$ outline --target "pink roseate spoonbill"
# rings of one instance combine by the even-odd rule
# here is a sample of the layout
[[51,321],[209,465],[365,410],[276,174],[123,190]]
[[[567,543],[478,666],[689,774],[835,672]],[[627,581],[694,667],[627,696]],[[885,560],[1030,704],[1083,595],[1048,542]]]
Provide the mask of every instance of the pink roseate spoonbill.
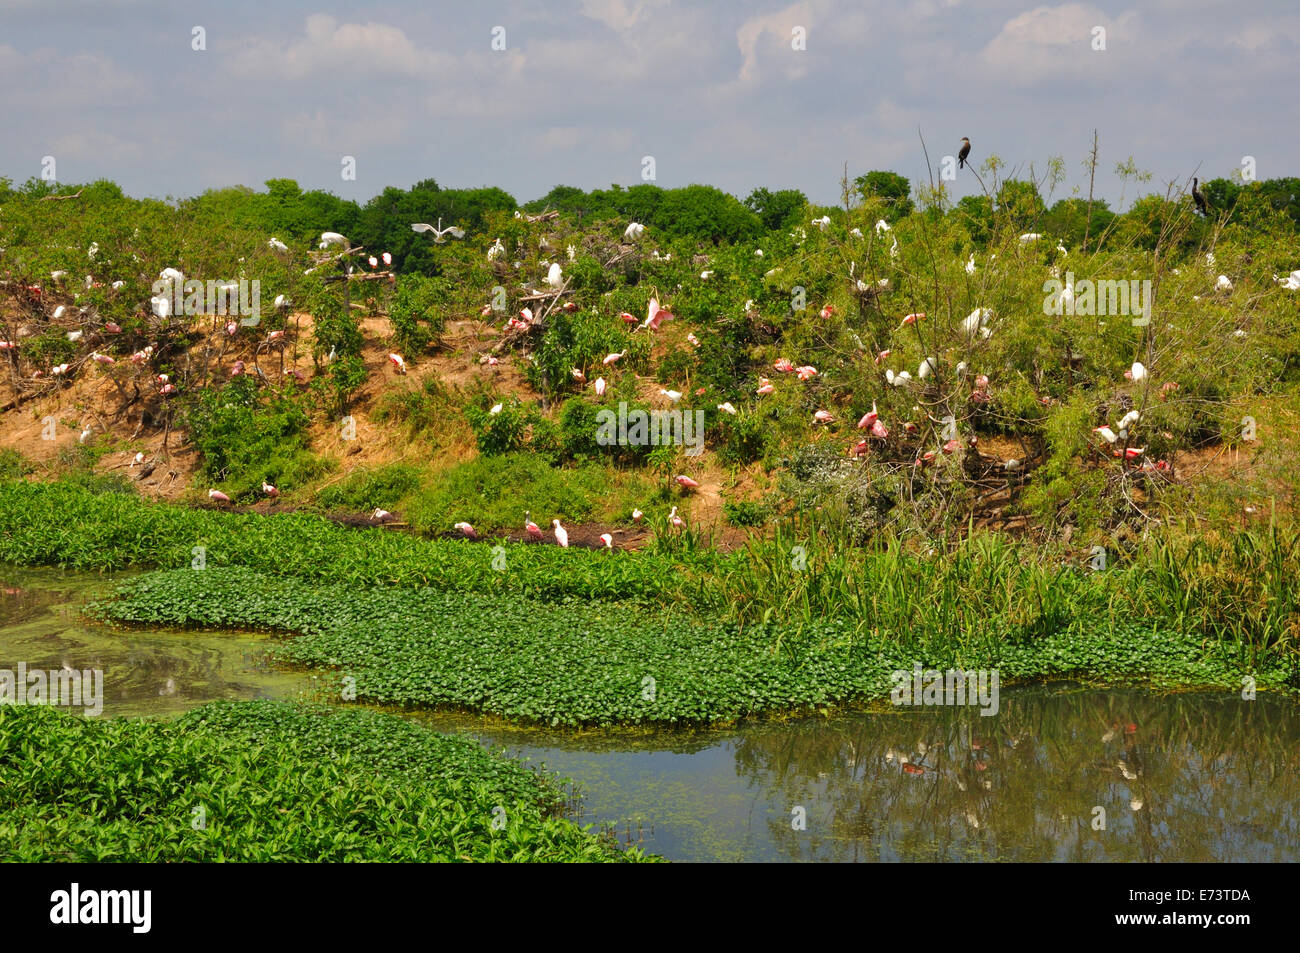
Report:
[[1129,370],[1124,373],[1125,378],[1134,382],[1139,382],[1148,376],[1148,371],[1142,363],[1138,362],[1134,362]]
[[575,313],[578,309],[576,302],[570,301],[564,303],[563,310],[568,313]]
[[642,511],[638,508],[634,508],[632,512],[632,520],[638,523],[642,521],[644,515]]
[[612,549],[612,535],[608,533],[604,533],[599,537],[604,543],[606,549]]
[[280,495],[280,492],[276,486],[264,481],[262,485],[262,492],[268,497],[272,499],[278,499]]
[[703,396],[707,391],[707,387],[702,386],[696,389],[694,393],[696,397]]
[[393,517],[390,512],[377,507],[371,515],[371,520],[377,522],[385,522]]
[[606,382],[603,377],[598,377],[593,386],[596,394],[599,398],[604,395],[606,388]]
[[285,332],[282,330],[274,330],[268,333],[267,340],[270,341],[278,341],[283,340]]
[[906,433],[911,434],[918,432],[918,427],[915,423],[908,421],[903,424],[903,428]]
[[788,373],[793,372],[795,368],[792,362],[783,357],[774,362],[774,369],[782,373]]
[[16,342],[10,341],[0,341],[0,350],[13,350],[17,348]]
[[828,424],[834,421],[835,419],[834,415],[823,409],[819,409],[814,414],[814,419],[817,423]]
[[233,336],[238,333],[239,325],[235,322],[228,322],[225,328],[225,330],[228,336]]
[[626,312],[621,312],[619,316],[624,323],[630,325],[634,325],[638,324],[638,319],[633,315],[625,311]]
[[208,495],[211,500],[219,504],[224,503],[230,503],[231,501],[229,496],[222,492],[214,488],[208,490]]
[[1173,381],[1169,381],[1162,385],[1161,390],[1161,400],[1168,400],[1168,394],[1179,389],[1179,384]]
[[530,325],[534,322],[534,314],[531,308],[525,307],[520,312],[520,317]]
[[603,359],[602,364],[606,366],[613,365],[623,358],[626,354],[626,350],[619,352],[614,352],[609,354]]
[[478,535],[470,523],[462,521],[454,524],[454,528],[458,530],[467,538],[473,540],[477,539]]
[[563,527],[558,518],[555,518],[552,524],[555,537],[558,544],[563,548],[567,548],[569,544],[569,539],[567,530]]
[[903,317],[900,328],[914,323],[925,318],[925,313],[912,313]]
[[543,537],[543,533],[539,526],[531,520],[530,512],[526,512],[525,530],[529,537],[536,540],[541,540]]
[[701,342],[699,340],[693,333],[688,333],[687,337],[687,341],[693,346],[698,348]]
[[829,319],[835,312],[834,305],[828,304],[820,311],[820,317],[824,320]]
[[868,429],[875,423],[878,418],[877,402],[873,401],[873,406],[871,411],[865,414],[859,421],[857,425],[858,429]]
[[116,363],[112,357],[95,351],[92,355],[92,360],[102,365],[112,365]]
[[945,454],[951,454],[961,447],[961,440],[953,439],[948,441],[943,445],[942,449]]
[[121,327],[114,322],[106,322],[104,329],[106,333],[116,334],[121,333]]
[[400,354],[390,353],[387,358],[393,365],[395,369],[398,373],[403,375],[407,373],[407,367],[403,358]]
[[755,392],[759,395],[765,395],[773,393],[775,388],[769,379],[765,378],[760,378],[760,385]]
[[489,355],[487,358],[486,362],[488,366],[493,367],[497,366],[501,363],[497,357]]
[[680,529],[685,526],[685,522],[677,513],[677,507],[673,506],[669,514],[668,521],[675,528]]
[[658,330],[662,322],[675,320],[675,316],[669,311],[661,307],[658,299],[652,297],[649,302],[647,317],[641,327],[654,331]]
[[571,375],[576,382],[585,383],[586,381],[585,373],[580,369],[576,367],[571,369]]
[[232,365],[230,371],[230,376],[235,377],[244,375],[246,366],[242,360],[240,361],[235,361]]
[[879,352],[874,359],[874,362],[877,366],[891,355],[891,350],[886,349]]
[[934,451],[928,451],[922,454],[922,459],[926,462],[930,462],[935,458],[936,454]]
[[683,488],[688,490],[698,488],[700,484],[688,476],[683,475],[679,475],[674,478],[676,483]]
[[[1145,448],[1133,448],[1131,447],[1124,450],[1124,458],[1131,460],[1140,457],[1144,452]],[[1120,451],[1117,449],[1112,452],[1115,457],[1120,457]]]
[[977,390],[987,390],[989,386],[989,378],[985,375],[980,375],[976,377],[975,383]]
[[1118,438],[1116,433],[1108,426],[1104,425],[1093,429],[1098,434],[1108,442],[1112,444],[1116,442]]
[[806,381],[817,377],[818,373],[817,369],[811,365],[807,365],[796,368],[796,372],[800,381]]
[[177,392],[177,388],[172,383],[166,383],[161,387],[159,392],[161,396],[168,397],[174,396]]
[[889,431],[885,425],[878,419],[872,423],[870,430],[872,437],[883,440],[888,438]]
[[860,441],[856,444],[850,447],[850,456],[859,457],[865,454],[868,449],[868,444],[865,439]]
[[738,410],[729,402],[724,402],[724,403],[717,405],[717,409],[730,415],[736,415]]

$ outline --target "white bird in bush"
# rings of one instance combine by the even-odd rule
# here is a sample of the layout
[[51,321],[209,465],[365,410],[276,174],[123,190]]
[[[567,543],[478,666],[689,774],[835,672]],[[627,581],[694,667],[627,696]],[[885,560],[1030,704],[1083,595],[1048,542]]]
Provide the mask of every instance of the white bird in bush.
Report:
[[972,336],[978,332],[988,321],[992,313],[991,309],[984,307],[976,307],[971,313],[962,323],[963,330],[968,335]]
[[638,508],[634,508],[631,515],[634,522],[640,522],[644,515],[642,511]]
[[885,220],[881,219],[875,223],[874,228],[877,235],[881,235],[892,230],[890,225]]
[[1144,379],[1148,376],[1148,372],[1144,365],[1140,362],[1134,362],[1129,370],[1125,372],[1125,377],[1134,382],[1138,382]]
[[603,377],[598,377],[593,385],[597,396],[600,397],[604,395],[606,388],[606,382]]
[[288,246],[277,238],[273,237],[267,241],[268,247],[277,252],[288,252]]
[[724,403],[717,405],[717,409],[731,415],[736,415],[738,410],[729,402],[724,402]]
[[382,522],[386,521],[392,517],[390,512],[380,508],[376,508],[371,515],[371,521]]
[[278,294],[274,300],[274,307],[278,310],[282,310],[288,307],[291,303],[289,298],[283,294]]
[[553,530],[558,544],[563,548],[567,548],[569,543],[567,530],[561,525],[560,520],[557,518],[553,520]]
[[504,257],[505,253],[505,248],[500,239],[498,237],[487,251],[487,261],[497,261]]
[[1119,421],[1118,428],[1122,431],[1126,431],[1129,427],[1140,419],[1140,413],[1136,410],[1131,410]]
[[80,341],[85,333],[80,330],[68,332],[66,336],[68,341],[75,343]]
[[577,382],[582,383],[586,382],[585,374],[578,368],[575,367],[571,369],[571,375]]
[[496,403],[489,411],[489,415],[496,415],[502,412],[503,407],[503,403]]
[[457,240],[464,237],[465,233],[463,229],[455,226],[449,226],[443,230],[441,226],[441,217],[439,217],[437,228],[426,223],[414,223],[410,226],[412,230],[418,233],[433,233],[435,243],[446,243],[445,235],[450,235]]
[[54,320],[58,320],[62,318],[66,312],[66,306],[60,305],[55,308],[52,317]]
[[626,228],[624,232],[624,238],[629,241],[634,241],[640,239],[644,234],[645,230],[645,226],[636,222],[632,222]]
[[858,228],[854,227],[850,232],[850,236],[856,239],[861,239],[864,237],[862,231]]
[[390,353],[387,358],[393,365],[395,369],[398,373],[403,375],[407,373],[407,365],[403,358],[400,354]]
[[346,248],[350,246],[350,241],[340,233],[329,231],[321,233],[319,247],[321,249],[325,249],[333,245],[341,246]]
[[1109,443],[1115,443],[1118,438],[1117,434],[1108,426],[1104,425],[1093,429],[1098,434]]
[[976,271],[975,256],[972,252],[965,266],[965,272],[969,275],[974,275]]
[[937,370],[937,364],[933,357],[929,357],[922,361],[918,369],[918,378],[922,380],[926,379],[931,374]]
[[545,278],[545,283],[552,287],[558,288],[562,283],[562,271],[561,267],[558,263],[554,263],[549,266],[548,272]]
[[1027,243],[1034,242],[1043,237],[1040,233],[1026,233],[1019,236],[1019,241],[1022,243]]
[[608,533],[604,533],[599,537],[604,543],[606,549],[612,549],[612,535]]
[[831,218],[827,215],[820,218],[816,218],[812,220],[812,224],[817,226],[824,231],[831,223]]
[[1226,275],[1220,274],[1217,279],[1215,287],[1216,291],[1227,292],[1231,292],[1233,289],[1233,284]]
[[1284,279],[1280,279],[1274,275],[1274,280],[1280,284],[1284,289],[1293,291],[1300,290],[1300,269],[1292,272]]
[[682,396],[682,393],[674,390],[660,389],[659,393],[663,396],[667,397],[672,403],[678,402]]

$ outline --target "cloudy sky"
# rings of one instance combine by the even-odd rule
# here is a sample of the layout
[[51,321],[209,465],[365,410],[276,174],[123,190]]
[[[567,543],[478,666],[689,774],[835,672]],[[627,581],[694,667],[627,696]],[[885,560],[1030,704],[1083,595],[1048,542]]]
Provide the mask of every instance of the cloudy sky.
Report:
[[[443,186],[497,185],[526,202],[560,183],[589,188],[641,182],[644,156],[652,156],[658,185],[713,184],[743,197],[756,186],[802,189],[816,202],[837,202],[841,170],[891,169],[916,180],[927,177],[918,128],[936,163],[969,135],[978,161],[995,152],[1011,167],[1042,169],[1053,154],[1067,160],[1067,180],[1055,197],[1088,187],[1082,166],[1095,126],[1101,139],[1100,194],[1117,203],[1122,190],[1113,166],[1129,156],[1155,176],[1146,191],[1189,178],[1227,176],[1250,154],[1261,178],[1300,174],[1300,5],[1293,0],[1132,0],[1030,4],[1016,0],[810,0],[765,2],[654,0],[511,0],[467,4],[398,0],[377,4],[145,0],[0,0],[1,175],[19,182],[40,173],[42,156],[53,156],[62,182],[112,178],[133,194],[163,197],[284,176],[358,200],[432,176]],[[341,177],[343,156],[357,160],[354,182]],[[978,191],[970,176],[961,177],[955,194]],[[1096,27],[1104,28],[1105,50],[1093,50]],[[194,50],[198,26],[207,49]]]

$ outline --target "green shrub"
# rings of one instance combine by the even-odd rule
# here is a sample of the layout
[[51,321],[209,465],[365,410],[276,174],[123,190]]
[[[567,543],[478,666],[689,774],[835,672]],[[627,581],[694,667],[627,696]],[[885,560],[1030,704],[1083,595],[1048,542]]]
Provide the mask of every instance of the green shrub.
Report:
[[446,279],[407,274],[398,277],[396,294],[389,310],[389,315],[393,328],[396,348],[409,358],[422,352],[432,343],[436,342],[445,325],[445,313],[449,295],[449,284]]

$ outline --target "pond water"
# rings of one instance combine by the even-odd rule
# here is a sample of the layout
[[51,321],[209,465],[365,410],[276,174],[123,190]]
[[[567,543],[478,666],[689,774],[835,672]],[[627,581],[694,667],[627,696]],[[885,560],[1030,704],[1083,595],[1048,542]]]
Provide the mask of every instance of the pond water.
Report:
[[[577,821],[610,829],[623,841],[681,861],[1300,861],[1300,710],[1293,701],[1263,695],[1250,703],[1228,693],[1157,694],[1132,688],[1104,689],[1057,683],[1004,690],[995,717],[964,708],[895,709],[753,724],[730,730],[644,734],[593,732],[571,734],[507,727],[474,716],[424,713],[408,715],[434,728],[467,732],[487,744],[572,779],[582,796]],[[276,671],[265,663],[266,636],[165,631],[118,631],[88,623],[78,608],[109,589],[113,580],[60,573],[0,570],[0,666],[105,668],[105,716],[172,714],[216,698],[310,697],[311,676]]]

